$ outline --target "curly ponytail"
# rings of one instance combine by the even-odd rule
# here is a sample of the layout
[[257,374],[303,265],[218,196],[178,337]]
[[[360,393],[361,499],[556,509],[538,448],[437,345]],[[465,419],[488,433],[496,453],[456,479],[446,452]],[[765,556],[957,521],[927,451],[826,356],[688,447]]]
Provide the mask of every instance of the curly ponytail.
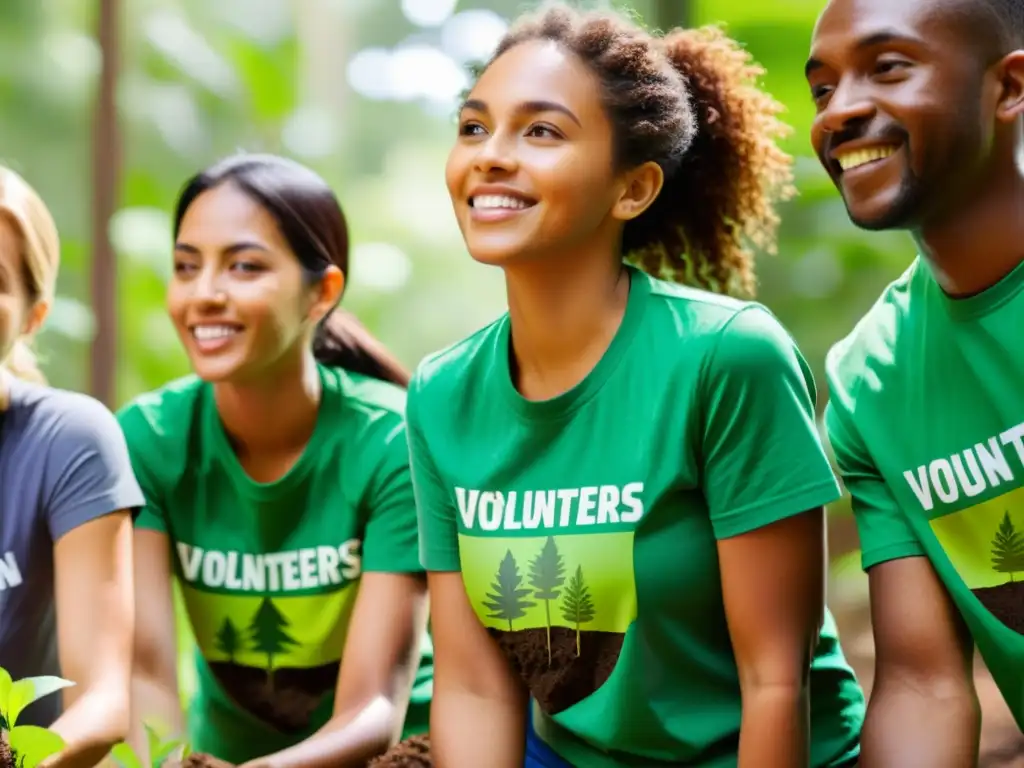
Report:
[[750,55],[715,26],[689,30],[674,30],[660,42],[673,67],[684,76],[697,124],[692,141],[677,171],[668,176],[657,200],[645,214],[627,225],[624,248],[638,266],[656,275],[731,295],[749,297],[755,294],[754,257],[750,245],[774,254],[779,217],[774,203],[793,196],[792,159],[776,143],[789,132],[789,127],[776,117],[784,108],[756,85],[764,70],[752,62]]
[[579,11],[557,3],[520,18],[501,41],[491,61],[519,43],[536,39],[553,40],[580,58],[601,82],[604,105],[615,132],[615,167],[631,168],[653,160],[661,166],[666,182],[650,208],[623,228],[623,257],[654,276],[740,297],[752,297],[755,287],[752,246],[773,253],[779,220],[774,204],[793,195],[792,159],[775,143],[790,130],[777,116],[784,108],[756,85],[763,71],[741,47],[716,27],[672,31],[664,37],[654,36],[618,14],[604,11]]

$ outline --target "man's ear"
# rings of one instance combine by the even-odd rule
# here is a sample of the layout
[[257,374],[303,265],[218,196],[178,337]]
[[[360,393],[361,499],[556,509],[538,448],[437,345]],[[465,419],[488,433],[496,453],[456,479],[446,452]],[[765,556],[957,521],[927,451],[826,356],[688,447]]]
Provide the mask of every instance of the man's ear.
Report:
[[997,117],[1004,122],[1013,122],[1024,114],[1024,50],[1017,50],[1004,57],[998,65],[1001,76],[1002,90],[997,109]]
[[664,173],[659,164],[649,161],[627,172],[622,179],[622,190],[612,209],[612,216],[621,221],[629,221],[638,217],[649,208],[661,191],[664,184]]

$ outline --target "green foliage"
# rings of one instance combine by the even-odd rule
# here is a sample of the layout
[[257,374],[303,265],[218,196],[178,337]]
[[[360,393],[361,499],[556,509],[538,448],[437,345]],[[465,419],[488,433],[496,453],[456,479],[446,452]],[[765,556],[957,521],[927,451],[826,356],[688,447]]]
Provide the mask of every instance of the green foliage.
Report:
[[0,666],[0,714],[7,729],[13,730],[16,725],[17,720],[24,708],[35,701],[63,689],[74,685],[73,682],[55,676],[42,676],[25,678],[14,682],[9,673]]
[[1014,574],[1024,570],[1024,535],[1017,531],[1007,511],[1002,520],[992,543],[992,567],[996,572],[1009,574],[1010,580],[1014,582]]
[[[178,739],[163,739],[156,729],[147,723],[145,727],[147,735],[150,768],[160,768],[170,760],[183,760],[190,753],[190,748],[186,741]],[[113,749],[111,755],[116,765],[120,768],[145,768],[142,760],[129,743],[123,742],[116,745]]]
[[580,656],[580,625],[594,620],[596,613],[590,593],[583,576],[582,567],[578,566],[566,589],[562,601],[562,615],[565,620],[575,627],[577,655]]
[[57,734],[45,728],[29,725],[20,725],[10,730],[7,735],[7,741],[11,749],[15,753],[18,768],[35,768],[48,758],[60,752],[65,746],[63,739]]
[[[128,742],[121,742],[114,746],[111,752],[111,756],[115,764],[120,768],[144,768],[142,761]],[[154,768],[160,764],[154,764]]]
[[28,725],[17,726],[17,720],[25,707],[37,700],[73,685],[71,681],[52,676],[32,677],[14,681],[9,673],[0,666],[0,727],[7,731],[6,740],[12,751],[16,754],[19,768],[34,768],[47,758],[61,751],[65,745],[60,736],[46,729]]
[[216,649],[225,654],[230,662],[233,662],[235,653],[242,648],[242,636],[229,617],[226,617],[217,632],[215,638]]
[[270,598],[265,597],[256,612],[249,627],[252,650],[266,654],[268,661],[268,683],[272,684],[273,661],[275,656],[281,654],[290,646],[296,646],[300,644],[285,631],[289,624]]
[[509,631],[513,631],[513,620],[523,617],[527,609],[532,608],[535,604],[527,599],[532,590],[520,587],[523,580],[514,557],[509,549],[500,563],[495,582],[491,585],[492,592],[487,595],[483,605],[491,611],[490,617],[508,621]]
[[547,640],[548,662],[551,663],[551,629],[550,600],[557,600],[561,593],[560,589],[565,581],[565,567],[563,558],[559,552],[554,538],[549,536],[546,540],[542,550],[531,563],[530,570],[530,584],[535,589],[534,596],[538,599],[543,600],[545,605]]

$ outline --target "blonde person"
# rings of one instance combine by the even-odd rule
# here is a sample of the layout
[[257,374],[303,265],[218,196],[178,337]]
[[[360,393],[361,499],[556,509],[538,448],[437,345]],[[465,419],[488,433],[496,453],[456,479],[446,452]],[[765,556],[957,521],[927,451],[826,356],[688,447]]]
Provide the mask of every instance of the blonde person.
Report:
[[132,628],[132,510],[140,507],[144,500],[132,472],[123,435],[111,413],[93,398],[48,387],[29,347],[29,340],[43,323],[53,297],[59,262],[59,241],[54,221],[42,200],[19,175],[0,166],[0,480],[0,664],[14,678],[58,674],[76,683],[60,695],[46,696],[21,712],[17,723],[50,727],[66,741],[66,748],[46,763],[49,768],[75,768],[95,765],[128,730]]

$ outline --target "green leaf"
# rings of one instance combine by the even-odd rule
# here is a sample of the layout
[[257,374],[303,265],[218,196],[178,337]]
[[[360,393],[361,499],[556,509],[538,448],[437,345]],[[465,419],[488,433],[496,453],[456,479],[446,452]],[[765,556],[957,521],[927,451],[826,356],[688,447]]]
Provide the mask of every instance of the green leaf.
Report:
[[297,73],[293,61],[298,59],[294,41],[285,42],[271,50],[266,50],[242,38],[233,38],[224,44],[224,49],[235,65],[235,74],[243,80],[254,112],[258,121],[273,121],[285,118],[296,106],[296,90],[293,85]]
[[177,740],[171,739],[164,742],[158,731],[148,723],[144,723],[144,727],[147,734],[150,759],[150,764],[155,768],[159,768],[175,749],[181,746],[181,742]]
[[0,720],[5,720],[8,709],[11,689],[13,685],[13,681],[9,673],[0,666]]
[[9,691],[5,716],[9,727],[13,728],[23,709],[35,701],[60,690],[74,685],[73,682],[54,676],[39,676],[21,679],[12,684]]
[[11,748],[19,757],[19,768],[35,768],[47,758],[61,751],[65,745],[63,739],[57,734],[42,727],[27,725],[14,727],[8,734],[7,741]]
[[131,745],[125,742],[122,742],[115,745],[111,751],[111,755],[115,763],[121,768],[143,768],[142,762],[135,752]]
[[144,728],[147,735],[148,752],[150,756],[150,763],[155,766],[159,764],[156,758],[156,753],[161,741],[161,737],[156,730],[150,723],[144,723]]
[[158,745],[157,749],[151,751],[150,755],[151,759],[151,763],[154,768],[158,768],[182,745],[179,741],[171,739]]

